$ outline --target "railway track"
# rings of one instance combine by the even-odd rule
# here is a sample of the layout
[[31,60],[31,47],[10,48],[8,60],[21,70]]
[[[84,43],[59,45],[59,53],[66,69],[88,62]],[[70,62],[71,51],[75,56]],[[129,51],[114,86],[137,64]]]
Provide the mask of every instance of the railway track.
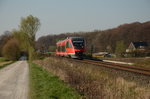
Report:
[[110,68],[120,70],[131,72],[140,74],[148,76],[150,76],[150,69],[148,68],[139,67],[130,65],[125,65],[114,63],[112,63],[100,61],[91,60],[86,59],[82,60],[75,60],[83,63],[87,63],[99,66]]

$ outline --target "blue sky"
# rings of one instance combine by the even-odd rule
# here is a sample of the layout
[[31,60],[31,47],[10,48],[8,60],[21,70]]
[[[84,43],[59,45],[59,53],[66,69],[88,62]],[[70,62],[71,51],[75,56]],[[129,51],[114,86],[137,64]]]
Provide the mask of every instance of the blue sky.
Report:
[[137,22],[143,22],[150,21],[150,0],[0,0],[0,35],[4,33],[6,30],[11,31],[14,29],[18,29],[18,24],[19,26],[21,17],[25,17],[29,15],[32,15],[37,17],[40,19],[41,25],[40,29],[37,33],[37,38],[41,36],[42,36],[50,34],[58,34],[68,32],[90,31],[97,30],[103,30],[116,27],[119,25],[127,23]]

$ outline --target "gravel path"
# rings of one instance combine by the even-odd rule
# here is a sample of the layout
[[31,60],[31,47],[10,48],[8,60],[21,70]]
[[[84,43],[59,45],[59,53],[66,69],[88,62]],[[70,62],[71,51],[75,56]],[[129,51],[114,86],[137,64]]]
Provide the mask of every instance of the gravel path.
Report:
[[19,61],[15,63],[10,65],[11,66],[7,66],[7,67],[0,70],[0,99],[26,99],[28,98],[28,94],[29,76],[28,78],[29,74],[29,70],[28,65],[26,61]]

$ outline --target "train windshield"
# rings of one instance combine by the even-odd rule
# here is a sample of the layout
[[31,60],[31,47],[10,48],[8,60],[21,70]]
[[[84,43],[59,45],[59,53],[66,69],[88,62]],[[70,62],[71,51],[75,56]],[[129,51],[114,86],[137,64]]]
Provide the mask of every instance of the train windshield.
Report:
[[84,39],[82,38],[72,38],[72,42],[76,50],[77,49],[83,49],[84,47]]

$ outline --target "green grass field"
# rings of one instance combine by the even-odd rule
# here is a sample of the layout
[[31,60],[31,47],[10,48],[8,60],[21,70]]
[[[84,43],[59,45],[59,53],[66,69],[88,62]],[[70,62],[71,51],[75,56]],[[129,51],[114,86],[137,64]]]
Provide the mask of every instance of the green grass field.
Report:
[[59,80],[59,78],[51,74],[41,67],[29,62],[30,72],[30,99],[80,99],[80,95],[64,83],[63,81]]

